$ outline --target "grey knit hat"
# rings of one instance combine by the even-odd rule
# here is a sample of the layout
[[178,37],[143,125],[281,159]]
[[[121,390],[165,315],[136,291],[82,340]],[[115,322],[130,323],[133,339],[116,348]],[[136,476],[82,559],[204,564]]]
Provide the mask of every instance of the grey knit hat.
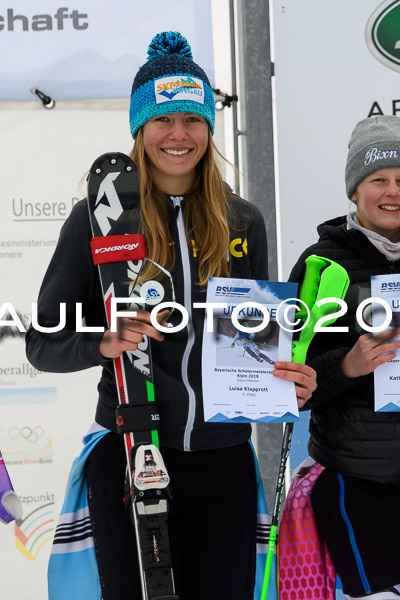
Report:
[[385,115],[367,118],[359,122],[352,132],[348,147],[348,153],[345,174],[346,191],[349,198],[351,199],[359,183],[372,173],[381,169],[393,167],[400,167],[400,118],[389,115]]

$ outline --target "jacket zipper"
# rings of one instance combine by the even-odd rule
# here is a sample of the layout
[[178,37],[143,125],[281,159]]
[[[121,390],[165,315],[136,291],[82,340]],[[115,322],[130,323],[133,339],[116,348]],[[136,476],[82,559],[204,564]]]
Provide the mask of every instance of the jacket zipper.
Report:
[[191,451],[190,440],[195,418],[196,400],[194,391],[189,382],[188,373],[188,363],[190,354],[194,344],[194,332],[192,322],[192,289],[190,263],[190,258],[181,206],[182,196],[170,196],[176,211],[177,208],[177,220],[178,236],[181,254],[183,271],[184,295],[184,305],[188,312],[189,318],[187,329],[188,334],[186,346],[183,356],[181,370],[183,382],[187,390],[189,399],[188,412],[184,435],[184,451]]

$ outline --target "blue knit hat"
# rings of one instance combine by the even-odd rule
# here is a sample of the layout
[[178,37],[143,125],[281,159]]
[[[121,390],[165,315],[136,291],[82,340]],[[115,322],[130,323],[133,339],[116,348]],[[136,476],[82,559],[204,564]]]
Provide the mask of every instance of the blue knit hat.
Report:
[[141,126],[152,117],[159,115],[177,112],[187,112],[197,114],[205,118],[208,122],[212,133],[214,132],[215,108],[213,93],[206,73],[193,60],[191,49],[186,39],[179,32],[163,32],[154,37],[148,49],[148,61],[139,70],[133,82],[130,105],[130,127],[133,138]]

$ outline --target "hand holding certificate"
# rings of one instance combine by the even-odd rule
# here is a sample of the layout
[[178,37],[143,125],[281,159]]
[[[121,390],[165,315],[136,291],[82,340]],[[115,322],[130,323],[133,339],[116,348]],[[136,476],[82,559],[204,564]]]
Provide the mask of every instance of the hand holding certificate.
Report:
[[293,381],[272,376],[275,361],[290,361],[292,335],[284,321],[280,323],[278,318],[281,311],[288,317],[290,311],[294,312],[294,303],[297,290],[297,284],[264,281],[211,278],[208,285],[207,304],[214,305],[214,322],[212,328],[207,318],[205,323],[202,360],[204,409],[205,420],[211,422],[278,422],[299,420],[295,387]]
[[[381,300],[381,303],[375,302],[372,305],[372,325],[377,328],[382,327],[386,330],[393,330],[392,342],[400,342],[400,336],[396,336],[396,329],[400,324],[400,274],[389,274],[391,275],[371,276],[371,295],[377,300]],[[400,412],[400,361],[399,350],[395,348],[390,348],[391,351],[395,353],[391,359],[375,369],[374,374],[375,412]],[[385,339],[386,343],[390,340]],[[394,346],[399,346],[395,343]]]

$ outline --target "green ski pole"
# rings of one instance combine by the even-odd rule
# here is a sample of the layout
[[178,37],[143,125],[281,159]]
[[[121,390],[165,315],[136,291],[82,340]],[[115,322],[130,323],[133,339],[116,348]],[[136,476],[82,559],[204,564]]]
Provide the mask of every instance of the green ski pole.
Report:
[[[294,341],[292,345],[292,362],[305,363],[308,349],[316,333],[315,326],[321,318],[330,315],[338,309],[339,303],[335,302],[335,298],[344,299],[349,283],[349,277],[345,269],[337,263],[329,259],[320,256],[312,255],[305,260],[306,268],[304,279],[300,290],[299,297],[307,306],[309,310],[309,320],[306,326],[301,330],[298,340]],[[262,587],[260,600],[267,600],[272,564],[276,543],[281,502],[285,478],[286,465],[289,454],[293,432],[294,423],[286,423],[283,436],[280,463],[271,521],[271,525]],[[304,323],[307,321],[307,311],[304,306],[297,313],[298,319]],[[325,321],[322,326],[331,325],[336,319],[333,314],[331,319]],[[319,302],[327,298],[332,298],[332,302],[319,305]]]

